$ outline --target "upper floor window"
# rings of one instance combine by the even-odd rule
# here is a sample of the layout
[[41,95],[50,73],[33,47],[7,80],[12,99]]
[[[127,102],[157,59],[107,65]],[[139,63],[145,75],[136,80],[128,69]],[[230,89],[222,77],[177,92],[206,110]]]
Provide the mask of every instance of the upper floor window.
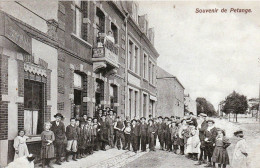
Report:
[[135,60],[134,65],[135,65],[134,72],[137,73],[138,73],[139,69],[138,66],[139,68],[139,49],[136,45],[135,47],[135,55],[134,62]]
[[118,44],[118,30],[117,26],[113,23],[111,21],[111,31],[114,38],[114,43],[117,44]]
[[96,15],[95,20],[96,26],[98,31],[96,32],[101,33],[105,33],[105,16],[103,12],[98,8],[96,8]]
[[81,31],[82,25],[82,2],[79,0],[75,0],[75,22],[74,29],[75,27],[74,31],[77,36],[82,37]]
[[147,79],[147,73],[148,69],[147,71],[148,67],[147,69],[148,63],[148,57],[144,52],[143,63],[143,78]]
[[132,56],[133,58],[133,42],[131,41],[129,41],[129,47],[128,51],[129,49],[128,56],[128,68],[131,70],[133,70],[133,61],[132,63],[133,59]]

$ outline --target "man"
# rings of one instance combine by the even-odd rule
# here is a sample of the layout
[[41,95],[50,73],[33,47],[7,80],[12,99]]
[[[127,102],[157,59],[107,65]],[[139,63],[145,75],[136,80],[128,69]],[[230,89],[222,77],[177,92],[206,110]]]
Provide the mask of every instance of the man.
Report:
[[98,109],[98,114],[97,118],[98,122],[100,122],[102,117],[103,110],[102,109]]
[[137,140],[138,142],[139,130],[139,126],[138,128],[136,119],[134,119],[132,120],[131,135],[132,147],[134,152],[137,153],[138,148],[138,144]]
[[104,151],[106,150],[105,147],[108,142],[109,142],[108,139],[108,130],[109,126],[107,121],[106,123],[106,116],[104,115],[102,115],[102,117],[99,123],[100,123],[99,139],[101,144],[101,150],[105,150]]
[[169,119],[168,117],[165,117],[163,122],[164,126],[164,147],[167,151],[168,150],[167,145],[168,147],[168,138],[167,134],[169,133],[169,129],[166,128],[170,126],[168,126],[169,122],[168,123]]
[[66,129],[67,144],[66,151],[67,149],[66,154],[66,161],[69,162],[68,158],[71,151],[72,151],[73,155],[72,160],[77,161],[76,159],[77,147],[77,141],[78,137],[77,133],[76,120],[75,118],[71,118],[70,121],[70,125],[67,126]]
[[54,132],[55,138],[54,145],[56,153],[56,164],[61,165],[61,158],[64,150],[65,134],[65,128],[64,124],[61,120],[64,118],[62,114],[60,113],[58,113],[54,115],[54,116],[56,120],[51,122],[52,125],[51,130],[52,131]]
[[156,128],[153,122],[153,120],[149,119],[148,121],[147,132],[148,136],[149,150],[151,151],[155,151],[154,140],[154,135],[156,131]]
[[[141,134],[138,134],[137,141],[137,150],[140,150],[140,145],[141,147],[140,138],[141,140],[140,135]],[[134,119],[136,120],[136,124],[139,130],[139,127],[141,123],[140,118],[139,120],[137,116],[135,116]]]
[[214,125],[215,122],[213,120],[209,120],[207,121],[208,125],[207,129],[205,131],[205,151],[207,155],[208,159],[208,164],[204,167],[212,167],[211,160],[213,153],[214,149],[214,145],[212,144],[215,144],[217,134],[217,130],[215,126]]
[[165,125],[162,121],[162,116],[159,116],[158,119],[159,120],[157,126],[158,136],[160,144],[160,150],[164,150],[164,137],[165,129]]
[[125,128],[124,122],[121,121],[121,117],[119,115],[117,118],[116,124],[115,122],[114,129],[115,127],[117,134],[116,132],[117,137],[116,135],[117,147],[119,151],[121,148],[121,146],[120,141],[121,141],[123,149],[124,151],[125,149],[125,141],[124,132],[123,132]]
[[[207,115],[203,113],[201,113],[199,114],[200,120],[199,119],[200,123],[202,121],[201,125],[198,125],[199,134],[199,138],[201,143],[200,146],[200,154],[198,163],[194,165],[201,165],[202,163],[206,163],[207,157],[205,150],[205,129],[206,131],[208,126],[207,121]],[[204,160],[203,158],[204,155]]]
[[108,131],[108,136],[109,144],[111,148],[114,148],[114,122],[115,122],[113,118],[113,111],[111,110],[110,109],[109,114],[107,118],[108,126],[109,126]]
[[172,120],[170,119],[166,122],[165,137],[165,144],[166,150],[170,152],[171,151],[172,151],[171,135],[171,127],[172,125],[171,124]]
[[141,117],[141,123],[139,127],[140,127],[140,133],[139,133],[141,141],[141,151],[144,152],[146,151],[147,137],[147,124],[145,123],[146,119],[145,117]]

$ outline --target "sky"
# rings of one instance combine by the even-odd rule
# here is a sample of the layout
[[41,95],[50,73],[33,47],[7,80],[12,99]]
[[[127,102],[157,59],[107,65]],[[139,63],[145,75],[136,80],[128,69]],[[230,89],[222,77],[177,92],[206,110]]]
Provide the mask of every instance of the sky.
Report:
[[[149,27],[155,27],[155,47],[161,56],[158,59],[158,65],[177,77],[185,87],[185,94],[189,93],[194,100],[198,97],[204,97],[213,104],[216,110],[219,102],[221,101],[234,90],[250,98],[259,96],[260,62],[257,61],[260,57],[260,19],[260,2],[212,2],[162,1],[139,1],[139,15],[148,14]],[[253,13],[230,13],[230,8],[251,9]],[[196,8],[203,9],[219,9],[218,13],[195,13]],[[227,13],[220,13],[221,8],[227,8]]]

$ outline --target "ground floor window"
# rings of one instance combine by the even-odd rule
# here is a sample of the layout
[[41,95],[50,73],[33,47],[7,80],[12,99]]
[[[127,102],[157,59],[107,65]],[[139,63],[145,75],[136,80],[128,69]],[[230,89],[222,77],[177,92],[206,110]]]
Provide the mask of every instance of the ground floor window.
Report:
[[147,115],[147,95],[145,94],[143,94],[143,116],[146,117]]
[[154,116],[155,110],[155,101],[154,100],[150,100],[149,113],[153,116]]
[[39,134],[43,131],[44,113],[44,83],[26,79],[25,81],[24,79],[24,128],[25,130],[27,135],[35,135]]

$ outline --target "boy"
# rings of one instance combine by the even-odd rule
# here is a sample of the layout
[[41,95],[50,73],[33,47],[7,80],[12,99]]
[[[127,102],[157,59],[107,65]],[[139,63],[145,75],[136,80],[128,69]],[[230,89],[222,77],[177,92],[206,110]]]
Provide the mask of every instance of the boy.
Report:
[[148,122],[149,122],[147,130],[148,137],[149,147],[150,151],[155,151],[154,142],[154,135],[156,131],[156,128],[154,124],[153,125],[153,120],[149,119]]
[[140,131],[141,145],[141,151],[144,152],[146,151],[147,137],[147,124],[145,123],[146,119],[145,117],[141,117]]
[[119,150],[120,150],[121,148],[120,139],[123,147],[123,150],[125,150],[125,139],[123,131],[124,131],[125,127],[124,122],[121,121],[121,117],[119,116],[117,117],[117,121],[114,126],[114,127],[116,131],[116,136],[117,134],[116,138],[118,151]]
[[137,153],[138,147],[138,143],[139,129],[137,124],[137,120],[135,119],[133,119],[132,122],[131,132],[132,146],[134,152]]
[[77,161],[76,159],[77,145],[77,141],[78,137],[77,133],[76,120],[75,118],[71,118],[70,121],[70,125],[67,126],[66,129],[67,144],[66,151],[66,161],[69,162],[68,158],[71,151],[73,152],[73,155],[72,160]]

